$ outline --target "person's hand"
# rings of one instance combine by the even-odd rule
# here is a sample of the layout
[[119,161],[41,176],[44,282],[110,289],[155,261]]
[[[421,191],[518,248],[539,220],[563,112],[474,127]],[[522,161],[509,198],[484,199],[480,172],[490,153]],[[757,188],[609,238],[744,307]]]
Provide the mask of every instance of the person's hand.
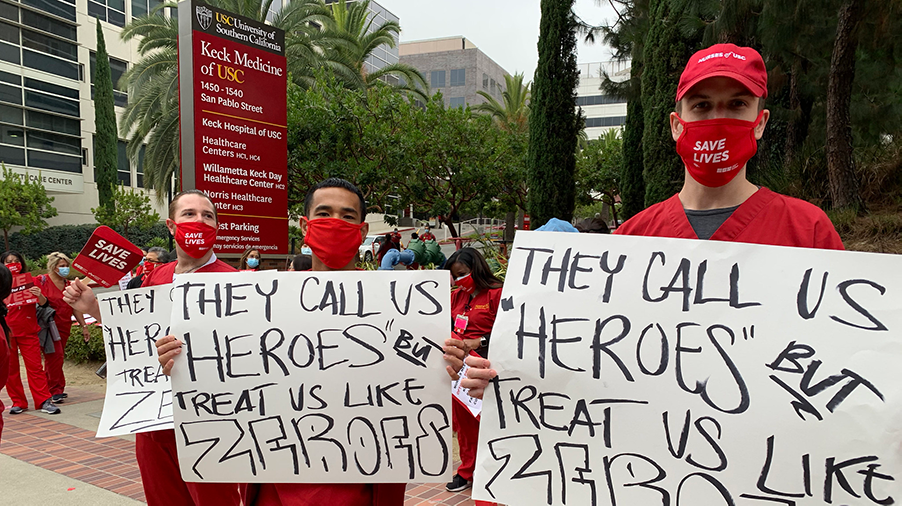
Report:
[[83,337],[85,343],[89,342],[91,336],[90,335],[90,331],[88,327],[86,326],[82,326],[81,328]]
[[39,287],[35,286],[31,286],[28,290],[31,294],[37,297],[41,297],[42,293]]
[[84,314],[89,314],[100,322],[100,316],[99,305],[93,291],[83,283],[80,279],[77,278],[65,288],[63,294],[63,300],[71,306],[77,312]]
[[459,380],[458,372],[463,366],[465,358],[469,352],[463,340],[451,338],[446,340],[443,347],[444,354],[443,357],[449,365],[445,366],[447,371],[452,380]]
[[465,378],[461,382],[461,387],[469,389],[468,393],[472,398],[482,399],[486,388],[488,387],[489,382],[497,376],[497,371],[491,369],[490,360],[475,356],[467,356],[466,363],[469,367]]
[[171,371],[174,364],[174,359],[181,351],[182,343],[172,335],[168,335],[156,341],[156,349],[159,363],[162,365],[162,372],[167,376],[171,374]]

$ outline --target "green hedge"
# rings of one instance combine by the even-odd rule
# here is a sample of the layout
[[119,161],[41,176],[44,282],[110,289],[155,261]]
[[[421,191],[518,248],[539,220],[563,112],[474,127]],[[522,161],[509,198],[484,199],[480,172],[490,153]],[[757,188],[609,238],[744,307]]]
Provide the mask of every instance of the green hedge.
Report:
[[81,329],[79,325],[76,324],[72,326],[72,331],[65,350],[65,359],[77,363],[83,363],[89,361],[106,361],[102,332],[101,327],[97,325],[89,325],[91,337],[87,344],[84,342]]
[[[26,258],[35,259],[55,251],[60,251],[68,253],[80,251],[98,225],[94,224],[83,224],[81,225],[61,225],[48,227],[42,231],[26,235],[19,232],[10,235],[10,249],[20,251]],[[164,223],[159,222],[146,232],[131,231],[129,239],[135,244],[144,247],[155,238],[168,239],[168,232]]]

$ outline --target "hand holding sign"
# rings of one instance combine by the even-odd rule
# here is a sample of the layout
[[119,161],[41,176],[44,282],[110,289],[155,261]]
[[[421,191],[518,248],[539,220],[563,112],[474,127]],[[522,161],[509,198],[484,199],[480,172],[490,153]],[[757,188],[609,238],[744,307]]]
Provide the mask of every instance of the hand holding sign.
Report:
[[95,280],[106,288],[117,285],[120,279],[140,262],[143,255],[139,248],[108,227],[100,225],[94,232],[82,250],[73,261],[73,267]]

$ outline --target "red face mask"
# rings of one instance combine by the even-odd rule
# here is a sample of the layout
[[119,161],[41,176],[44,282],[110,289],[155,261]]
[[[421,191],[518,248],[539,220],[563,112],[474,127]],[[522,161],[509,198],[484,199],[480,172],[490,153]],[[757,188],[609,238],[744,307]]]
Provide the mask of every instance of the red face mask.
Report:
[[711,187],[719,187],[727,184],[735,177],[757,151],[757,143],[754,132],[762,118],[763,110],[755,121],[745,121],[737,119],[725,118],[688,122],[678,118],[684,129],[677,142],[677,151],[693,179],[704,186]]
[[175,241],[182,250],[191,257],[197,259],[201,258],[212,248],[216,241],[217,233],[217,228],[202,222],[183,222],[176,225]]
[[152,273],[155,269],[157,264],[154,262],[146,261],[143,265],[143,273],[148,275]]
[[455,285],[468,294],[472,294],[475,289],[475,282],[469,273],[455,280]]
[[314,256],[331,269],[336,270],[341,269],[348,265],[358,253],[359,246],[362,242],[361,230],[364,224],[355,224],[336,218],[319,218],[311,220],[305,217],[301,218],[307,223],[307,230],[304,240],[305,245],[310,247]]
[[16,262],[14,263],[8,263],[4,265],[10,270],[11,274],[15,275],[21,273],[22,267],[20,263]]

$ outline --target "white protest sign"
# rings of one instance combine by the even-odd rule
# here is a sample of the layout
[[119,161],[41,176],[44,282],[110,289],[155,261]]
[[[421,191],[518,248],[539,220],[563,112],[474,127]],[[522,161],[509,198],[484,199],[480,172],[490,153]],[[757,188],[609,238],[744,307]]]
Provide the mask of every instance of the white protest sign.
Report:
[[474,398],[469,395],[469,389],[465,388],[461,385],[461,379],[466,376],[466,371],[469,370],[469,366],[464,364],[462,368],[458,373],[460,379],[452,381],[451,388],[452,395],[466,407],[474,417],[478,417],[482,409],[482,400]]
[[172,284],[100,294],[98,300],[102,317],[103,336],[107,362],[107,389],[97,437],[104,437],[172,428],[172,412],[169,377],[163,375],[156,356],[155,341],[167,334],[171,310],[170,291]]
[[517,505],[619,505],[890,504],[902,500],[902,256],[764,246],[711,241],[538,232],[517,233],[492,338],[492,366],[500,374],[487,390],[483,406],[473,498]]
[[441,347],[450,326],[450,285],[443,271],[355,272],[280,272],[193,274],[178,276],[173,293],[172,333],[185,343],[173,367],[173,406],[180,467],[185,481],[339,483],[441,481],[450,479],[451,395]]
[[120,290],[126,290],[128,287],[128,283],[131,281],[132,277],[131,272],[127,272],[126,275],[119,279],[118,283]]

